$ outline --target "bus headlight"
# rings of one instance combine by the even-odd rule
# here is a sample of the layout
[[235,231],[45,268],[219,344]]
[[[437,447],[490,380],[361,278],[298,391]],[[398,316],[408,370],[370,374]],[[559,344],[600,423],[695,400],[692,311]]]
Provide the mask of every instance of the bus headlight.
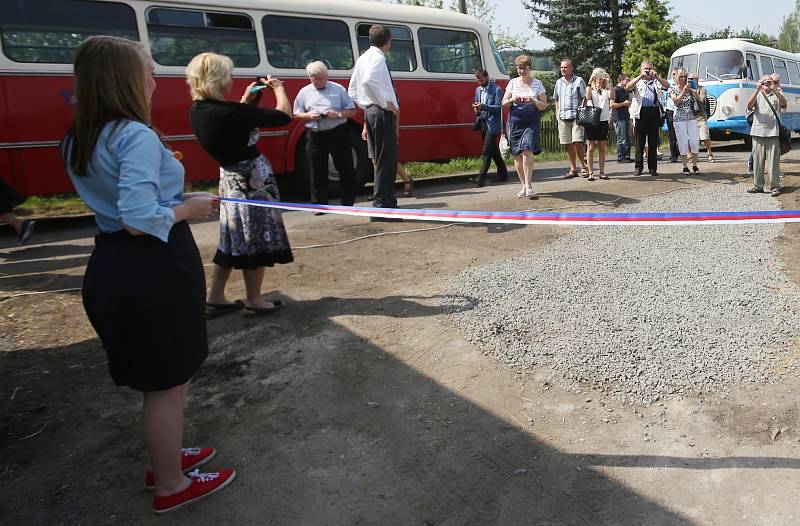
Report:
[[727,117],[729,117],[732,113],[732,107],[727,105],[726,105],[722,107],[722,113]]

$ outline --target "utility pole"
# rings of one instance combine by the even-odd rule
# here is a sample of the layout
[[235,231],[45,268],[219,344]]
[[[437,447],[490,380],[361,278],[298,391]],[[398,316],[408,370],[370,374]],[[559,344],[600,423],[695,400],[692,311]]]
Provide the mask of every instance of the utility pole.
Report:
[[464,14],[467,14],[466,1],[467,0],[459,0],[459,11]]

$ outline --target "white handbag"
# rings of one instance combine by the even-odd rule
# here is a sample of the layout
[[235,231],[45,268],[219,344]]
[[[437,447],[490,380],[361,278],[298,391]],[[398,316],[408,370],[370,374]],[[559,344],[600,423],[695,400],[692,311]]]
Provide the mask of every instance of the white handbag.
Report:
[[510,154],[511,148],[508,139],[504,133],[499,140],[499,148],[500,152],[504,157]]

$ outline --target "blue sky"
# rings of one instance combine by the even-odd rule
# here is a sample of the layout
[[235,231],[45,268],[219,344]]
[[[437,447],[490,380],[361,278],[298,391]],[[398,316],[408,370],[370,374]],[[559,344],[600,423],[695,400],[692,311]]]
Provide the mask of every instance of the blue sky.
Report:
[[[672,8],[671,15],[678,18],[675,24],[676,29],[686,28],[696,32],[709,32],[729,26],[735,29],[759,26],[763,32],[777,36],[782,22],[782,17],[792,11],[796,0],[768,0],[762,3],[751,0],[670,0],[669,3]],[[530,20],[529,11],[523,8],[520,0],[490,0],[497,6],[496,15],[496,22],[511,29],[513,32],[531,36],[530,43],[531,48],[536,49],[547,47],[550,43],[527,26]],[[721,16],[720,11],[725,12]]]

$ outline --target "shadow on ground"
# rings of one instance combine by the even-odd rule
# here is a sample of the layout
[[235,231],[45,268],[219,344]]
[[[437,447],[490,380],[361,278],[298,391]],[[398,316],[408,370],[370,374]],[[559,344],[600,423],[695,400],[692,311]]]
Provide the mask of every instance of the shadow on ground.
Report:
[[[459,309],[475,308],[474,298],[397,296],[385,298],[323,298],[317,301],[286,301],[287,307],[276,315],[248,319],[237,313],[210,321],[211,355],[193,383],[187,417],[186,444],[214,445],[221,451],[213,466],[234,465],[240,476],[228,490],[172,516],[183,523],[212,524],[682,524],[688,521],[599,473],[594,466],[711,469],[746,468],[800,468],[798,459],[734,458],[713,459],[614,455],[576,455],[559,451],[401,362],[375,342],[346,329],[333,319],[344,314],[404,317],[439,315],[442,302]],[[0,354],[0,401],[0,513],[4,524],[162,524],[148,510],[150,495],[140,487],[145,460],[139,432],[139,395],[110,385],[100,343],[95,339],[62,348],[25,350]]]

